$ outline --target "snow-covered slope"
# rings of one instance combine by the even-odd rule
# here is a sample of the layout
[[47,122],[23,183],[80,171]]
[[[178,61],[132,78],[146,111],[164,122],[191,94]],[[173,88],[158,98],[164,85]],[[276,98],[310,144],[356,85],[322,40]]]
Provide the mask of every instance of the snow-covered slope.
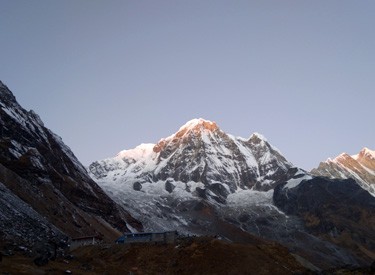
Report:
[[334,179],[344,179],[351,178],[355,180],[360,186],[366,190],[375,197],[375,151],[369,149],[365,147],[357,154],[351,156],[345,153],[340,154],[338,157],[320,163],[318,168],[312,170],[311,173],[315,175],[328,177]]
[[268,143],[266,139],[259,134],[253,134],[247,139],[234,137],[223,132],[215,123],[202,119],[193,119],[180,128],[175,134],[161,140],[156,144],[143,144],[133,149],[120,152],[117,156],[92,163],[89,167],[90,174],[101,186],[111,186],[119,190],[130,187],[135,190],[147,192],[147,186],[164,183],[166,191],[170,192],[177,186],[182,186],[187,192],[204,198],[209,197],[223,203],[228,195],[239,190],[251,189],[267,191],[273,188],[275,183],[283,177],[292,164],[283,157],[280,152]]

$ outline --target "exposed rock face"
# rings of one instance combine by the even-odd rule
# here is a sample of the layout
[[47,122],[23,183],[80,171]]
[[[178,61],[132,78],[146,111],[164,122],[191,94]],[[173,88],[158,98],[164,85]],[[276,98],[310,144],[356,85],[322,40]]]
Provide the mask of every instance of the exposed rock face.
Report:
[[64,233],[71,237],[93,234],[102,234],[106,238],[112,238],[117,234],[117,230],[128,231],[128,225],[136,228],[141,229],[141,224],[110,199],[102,190],[88,175],[85,169],[66,145],[62,142],[61,138],[45,127],[39,116],[32,111],[26,111],[19,105],[11,92],[4,84],[0,82],[0,180],[7,188],[55,226]]
[[311,173],[315,175],[327,177],[329,178],[344,179],[352,178],[360,185],[374,196],[375,196],[375,152],[367,148],[363,148],[359,153],[359,154],[351,156],[345,153],[340,155],[333,160],[329,159],[326,161],[320,163],[318,168],[312,170]]

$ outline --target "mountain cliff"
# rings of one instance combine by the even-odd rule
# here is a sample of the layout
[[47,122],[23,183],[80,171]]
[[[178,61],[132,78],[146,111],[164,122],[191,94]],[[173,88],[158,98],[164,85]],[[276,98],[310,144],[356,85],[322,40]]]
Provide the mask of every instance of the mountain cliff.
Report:
[[[141,229],[141,224],[108,197],[96,183],[90,178],[85,169],[72,152],[63,142],[61,138],[45,127],[39,116],[34,111],[27,111],[20,106],[11,91],[0,81],[0,181],[9,196],[3,196],[4,201],[11,197],[15,208],[20,207],[19,212],[41,221],[54,230],[69,237],[77,237],[85,235],[94,235],[101,234],[106,239],[112,239],[118,234],[118,230],[127,231],[133,227]],[[14,238],[14,234],[20,234],[23,238],[32,242],[32,238],[5,227],[5,223],[0,226],[5,238]],[[0,215],[2,221],[13,220],[9,211],[10,215]],[[32,233],[34,229],[33,223],[29,223],[28,230]],[[24,212],[25,207],[32,210]],[[17,227],[13,224],[13,229]]]

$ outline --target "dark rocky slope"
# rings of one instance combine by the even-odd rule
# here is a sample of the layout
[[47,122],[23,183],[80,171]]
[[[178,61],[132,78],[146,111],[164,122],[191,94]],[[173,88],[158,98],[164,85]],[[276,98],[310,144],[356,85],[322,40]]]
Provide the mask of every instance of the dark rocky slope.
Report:
[[351,251],[363,265],[368,265],[375,260],[375,198],[362,188],[353,179],[341,180],[332,180],[321,177],[314,177],[310,179],[303,180],[296,186],[292,188],[288,188],[286,183],[278,185],[275,189],[273,198],[275,205],[287,214],[296,216],[301,218],[307,231],[318,237]]
[[102,190],[88,175],[85,169],[66,145],[62,142],[61,138],[45,127],[39,116],[32,111],[27,111],[20,106],[11,92],[4,84],[0,82],[0,181],[12,192],[30,206],[40,215],[62,232],[70,237],[75,237],[86,235],[101,234],[107,239],[113,239],[119,231],[129,231],[130,226],[141,230],[142,225],[129,214],[110,199]]
[[1,222],[0,225],[0,240],[18,244],[22,243],[24,246],[31,247],[46,240],[50,240],[56,242],[63,241],[67,238],[61,231],[54,226],[44,217],[38,213],[6,187],[5,185],[0,182],[0,210],[1,208],[0,217]]

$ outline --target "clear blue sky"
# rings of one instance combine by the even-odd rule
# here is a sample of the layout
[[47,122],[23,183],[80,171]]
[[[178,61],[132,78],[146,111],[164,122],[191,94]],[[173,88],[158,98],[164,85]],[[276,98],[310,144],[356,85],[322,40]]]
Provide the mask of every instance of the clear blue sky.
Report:
[[215,121],[225,131],[237,136],[247,137],[254,132],[260,132],[294,164],[305,169],[312,169],[321,161],[345,151],[353,155],[365,146],[375,150],[374,106],[375,102],[375,1],[332,0],[310,1],[263,1],[148,0],[121,1],[71,0],[0,0],[0,78],[13,92],[22,105],[39,113],[47,126],[60,135],[85,165],[95,160],[115,155],[120,150],[132,148],[141,143],[154,142],[173,133],[188,120],[200,117]]

